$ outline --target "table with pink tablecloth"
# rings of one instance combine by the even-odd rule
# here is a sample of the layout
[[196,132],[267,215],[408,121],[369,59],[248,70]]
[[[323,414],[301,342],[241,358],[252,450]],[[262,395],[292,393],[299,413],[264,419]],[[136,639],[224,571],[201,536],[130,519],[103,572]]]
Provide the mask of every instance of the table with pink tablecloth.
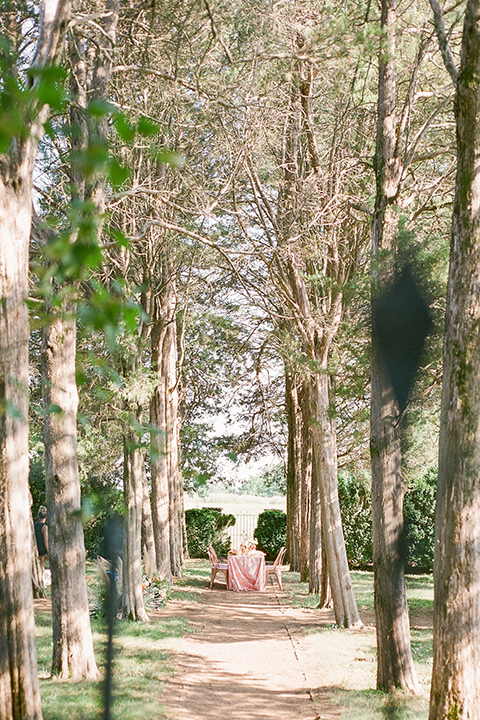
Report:
[[264,591],[266,588],[266,577],[265,554],[259,551],[245,555],[241,554],[236,555],[232,554],[228,556],[228,589],[235,591],[253,590],[258,591]]

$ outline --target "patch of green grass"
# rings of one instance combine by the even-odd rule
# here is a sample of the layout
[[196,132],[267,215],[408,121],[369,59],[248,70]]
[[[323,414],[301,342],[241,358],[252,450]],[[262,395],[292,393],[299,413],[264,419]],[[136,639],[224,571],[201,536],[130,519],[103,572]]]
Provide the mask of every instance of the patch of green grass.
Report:
[[425,665],[431,668],[433,655],[433,648],[432,629],[425,629],[411,628],[411,644],[414,661],[419,664]]
[[[283,573],[285,589],[288,597],[288,603],[296,607],[315,608],[319,607],[319,596],[308,593],[308,583],[301,583],[299,573],[293,572]],[[353,571],[351,575],[354,586],[356,599],[359,610],[368,611],[373,611],[373,572]]]
[[403,693],[386,694],[380,691],[372,690],[356,691],[334,690],[334,700],[344,708],[340,716],[341,720],[426,720],[428,716],[428,704],[425,698],[412,697],[401,694]]
[[[302,631],[310,640],[310,646],[315,653],[315,635],[318,635],[317,665],[321,670],[327,687],[332,688],[332,701],[342,707],[341,720],[428,720],[428,697],[432,660],[432,632],[430,627],[433,608],[433,582],[431,576],[407,576],[407,593],[412,619],[411,641],[413,657],[423,692],[422,697],[410,697],[399,692],[391,695],[375,690],[376,678],[376,644],[374,628],[368,626],[361,631],[351,632],[323,624]],[[308,584],[300,583],[298,573],[284,573],[287,603],[297,606],[314,608],[318,606],[318,596],[308,596]],[[358,606],[361,612],[374,612],[373,572],[355,571],[351,575]],[[324,652],[325,647],[329,647],[329,653]],[[419,627],[414,625],[418,617]]]
[[373,573],[365,571],[353,571],[351,574],[352,581],[354,586],[355,596],[359,610],[369,612],[374,611]]
[[[114,644],[115,652],[114,661],[113,716],[125,720],[162,720],[165,716],[161,708],[161,699],[165,682],[173,669],[169,653],[162,644],[165,639],[181,637],[187,628],[187,621],[180,617],[159,618],[154,617],[150,623],[118,622],[115,629]],[[51,619],[48,614],[38,614],[37,649],[44,720],[59,720],[64,717],[70,720],[91,720],[102,717],[103,709],[102,682],[87,682],[74,683],[47,677],[50,671],[52,658]],[[103,677],[106,639],[103,622],[94,619],[92,624],[97,662]]]

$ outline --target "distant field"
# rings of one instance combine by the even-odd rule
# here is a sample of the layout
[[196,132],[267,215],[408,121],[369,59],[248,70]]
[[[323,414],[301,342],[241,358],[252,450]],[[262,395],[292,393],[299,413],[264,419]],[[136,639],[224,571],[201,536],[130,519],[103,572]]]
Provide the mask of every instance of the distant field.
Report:
[[278,509],[286,511],[286,498],[283,496],[275,496],[269,497],[249,495],[236,495],[232,493],[222,492],[214,492],[205,497],[201,497],[195,494],[185,494],[185,509],[204,507],[214,507],[222,510],[227,513],[235,513],[243,510],[246,511],[259,513],[266,509]]

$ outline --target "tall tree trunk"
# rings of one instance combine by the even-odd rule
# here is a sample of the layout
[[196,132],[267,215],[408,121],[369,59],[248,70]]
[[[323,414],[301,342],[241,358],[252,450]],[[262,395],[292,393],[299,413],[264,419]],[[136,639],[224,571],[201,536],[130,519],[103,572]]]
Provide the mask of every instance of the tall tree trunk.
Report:
[[142,479],[143,490],[142,509],[142,551],[145,570],[146,575],[150,578],[154,575],[157,567],[154,536],[151,505],[150,500],[150,493],[145,472],[143,466]]
[[[77,457],[77,430],[76,423],[78,400],[76,381],[76,338],[75,303],[64,304],[63,311],[44,332],[44,401],[47,417],[44,428],[47,499],[51,529],[50,563],[52,574],[53,673],[65,678],[95,678],[99,673],[94,659],[86,583],[83,531],[78,513],[80,506],[80,486]],[[69,44],[71,62],[74,70],[72,77],[72,92],[77,101],[72,108],[73,146],[81,152],[85,152],[88,135],[84,113],[87,101],[87,71],[83,48],[83,37],[72,31]],[[104,180],[92,182],[86,188],[84,176],[71,168],[72,199],[84,199],[85,192],[92,198],[100,216],[104,210]],[[99,52],[95,69],[90,75],[90,92],[95,98],[104,97],[110,74],[110,61],[105,62],[105,55]],[[103,32],[99,48],[111,50],[115,42],[115,31],[118,18],[118,3],[107,2],[108,16],[103,22]],[[89,127],[95,141],[100,134],[106,143],[108,129]],[[72,557],[72,562],[65,563],[65,557]],[[99,236],[101,232],[101,225],[96,229]]]
[[[49,108],[19,107],[23,110],[27,136],[13,138],[9,148],[3,151],[0,161],[0,499],[0,647],[0,715],[3,720],[41,720],[42,716],[37,671],[31,574],[32,560],[31,520],[28,481],[28,341],[29,332],[27,309],[29,246],[32,215],[32,173],[38,145]],[[33,66],[38,69],[55,62],[62,47],[70,12],[70,3],[57,0],[46,0],[40,5],[38,38],[33,58]],[[12,68],[12,76],[16,77],[16,68]]]
[[184,510],[183,487],[180,466],[180,428],[178,408],[178,393],[176,364],[177,360],[177,346],[176,323],[174,319],[169,325],[167,334],[168,340],[168,354],[164,357],[165,363],[165,376],[167,380],[167,448],[169,483],[171,543],[171,561],[173,574],[177,577],[182,576],[184,535]]
[[[85,554],[83,528],[80,517],[81,497],[77,458],[77,416],[78,396],[76,382],[76,321],[61,318],[56,322],[52,322],[44,331],[42,359],[44,366],[43,374],[44,382],[44,406],[47,414],[44,427],[46,492],[49,523],[49,560],[52,573],[52,613],[53,647],[52,672],[64,678],[80,679],[85,678],[94,679],[99,677],[94,655],[86,581]],[[66,310],[74,312],[74,305]]]
[[[168,472],[166,446],[166,400],[165,379],[160,377],[155,389],[150,406],[150,419],[151,425],[154,429],[151,435],[152,514],[156,555],[157,570],[167,577],[171,579],[170,542],[169,497]],[[152,363],[154,370],[158,367],[157,360],[161,346],[157,341],[157,328],[155,325],[152,330]]]
[[0,312],[0,596],[0,718],[7,720],[40,720],[42,716],[37,671],[31,573],[32,561],[32,546],[30,500],[28,481],[28,344],[29,331],[26,301],[28,286],[28,255],[31,215],[31,170],[34,162],[32,157],[24,177],[18,179],[19,192],[0,180]]
[[287,484],[287,540],[288,556],[291,570],[299,571],[304,582],[308,579],[309,554],[310,508],[311,456],[311,441],[308,430],[303,421],[301,401],[301,383],[298,377],[286,371],[285,375],[286,389],[286,402],[288,433]]
[[[396,687],[414,693],[420,691],[411,653],[410,632],[401,541],[403,530],[403,505],[404,487],[401,475],[401,452],[399,432],[400,419],[399,410],[374,338],[372,339],[371,432],[372,499],[375,607],[377,642],[377,687],[388,691]],[[373,303],[380,287],[391,276],[397,221],[393,206],[399,192],[402,168],[397,155],[396,87],[395,66],[396,0],[382,0],[382,27],[384,35],[381,42],[379,73],[377,133],[375,163],[377,189],[372,236]]]
[[[44,579],[44,572],[41,565],[38,550],[34,529],[34,521],[32,516],[31,519],[32,554],[33,556],[32,569],[32,582],[34,598],[45,598],[47,597]],[[32,501],[31,494],[30,496],[30,505]]]
[[480,229],[479,225],[480,185],[478,162],[480,149],[480,0],[469,0],[466,6],[460,68],[457,83],[455,103],[458,160],[452,225],[445,333],[443,387],[440,429],[434,572],[435,588],[434,615],[434,652],[429,720],[452,718],[464,720],[478,720],[480,710],[480,614],[479,593],[480,571],[480,485],[478,481],[480,470],[480,303],[479,298],[480,276]]
[[300,537],[299,541],[300,559],[300,575],[303,582],[309,581],[310,565],[311,560],[310,549],[312,540],[317,543],[317,547],[321,547],[321,538],[312,535],[311,530],[313,507],[312,487],[313,483],[313,447],[310,429],[306,421],[307,402],[306,395],[308,384],[304,380],[299,387],[299,401],[301,413],[301,444],[299,461],[300,467],[300,488],[299,521]]
[[299,571],[300,566],[297,524],[298,518],[297,509],[298,505],[296,469],[297,465],[296,460],[298,454],[296,450],[297,434],[296,418],[298,413],[296,398],[294,380],[286,368],[285,373],[285,404],[287,424],[287,461],[286,484],[286,499],[287,551],[291,571]]
[[362,625],[355,600],[348,563],[343,532],[338,493],[336,435],[334,421],[330,415],[329,375],[325,372],[314,375],[311,379],[309,393],[312,422],[311,428],[316,472],[319,478],[323,535],[336,622],[338,626],[351,627],[358,627]]
[[[150,621],[144,607],[142,589],[141,544],[142,511],[143,497],[143,467],[144,459],[138,436],[132,431],[127,431],[124,440],[124,496],[126,511],[124,535],[122,584],[123,588],[122,607],[124,616],[131,620]],[[135,418],[140,422],[140,417]]]
[[152,347],[152,366],[158,377],[157,385],[151,405],[151,423],[155,429],[152,435],[152,508],[158,564],[164,565],[168,548],[169,566],[165,574],[181,576],[183,561],[183,489],[180,470],[180,454],[177,368],[176,290],[176,281],[172,257],[163,257],[162,266],[163,286],[158,296],[154,298],[153,326],[151,335]]
[[325,568],[324,557],[324,552],[325,548],[322,537],[322,511],[320,487],[320,479],[317,472],[315,463],[314,461],[311,484],[311,502],[310,525],[309,529],[310,533],[309,579],[309,592],[313,594],[320,594],[322,586],[322,575]]

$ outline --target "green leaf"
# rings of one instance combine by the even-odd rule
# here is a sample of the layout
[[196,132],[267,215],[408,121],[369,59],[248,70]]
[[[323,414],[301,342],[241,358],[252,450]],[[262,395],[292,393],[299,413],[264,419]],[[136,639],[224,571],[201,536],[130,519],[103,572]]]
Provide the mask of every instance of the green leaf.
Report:
[[108,165],[108,178],[110,182],[114,188],[118,188],[123,185],[130,175],[130,171],[127,167],[122,165],[114,158],[110,158]]
[[130,248],[130,242],[128,238],[119,230],[112,228],[108,231],[111,236],[116,242],[119,247]]
[[155,153],[155,157],[158,163],[169,165],[172,167],[180,168],[184,166],[186,161],[184,156],[179,153],[166,149],[161,149]]
[[103,100],[92,100],[87,107],[87,114],[93,117],[103,117],[111,114],[114,115],[118,112],[117,108],[112,104],[107,101]]
[[144,116],[140,116],[137,122],[137,129],[140,135],[146,137],[150,137],[155,135],[160,132],[160,125],[157,123]]
[[136,133],[135,127],[131,124],[127,117],[122,113],[118,113],[114,119],[114,124],[117,132],[121,139],[126,143],[130,143],[134,140]]

